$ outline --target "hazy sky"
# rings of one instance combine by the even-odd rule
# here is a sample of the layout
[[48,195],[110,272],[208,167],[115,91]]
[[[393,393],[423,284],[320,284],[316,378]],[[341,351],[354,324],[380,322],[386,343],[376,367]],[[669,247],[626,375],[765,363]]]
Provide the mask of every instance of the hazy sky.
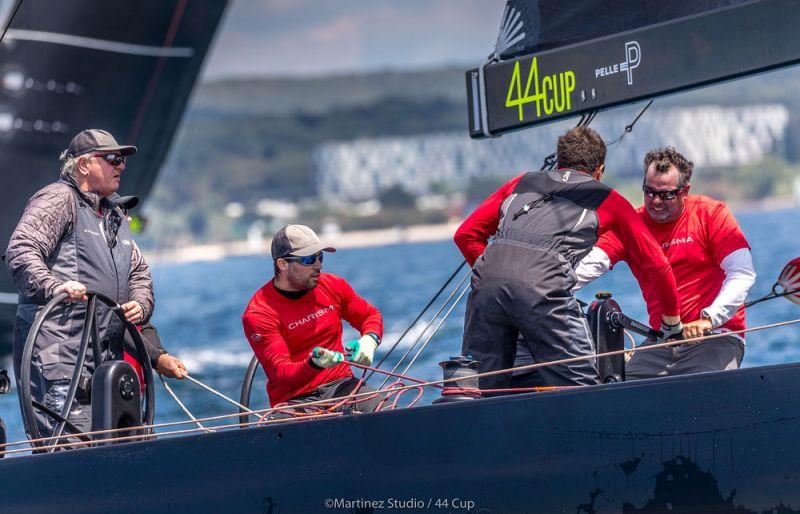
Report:
[[249,75],[302,75],[383,69],[403,69],[435,66],[449,63],[478,64],[493,50],[505,0],[232,0],[205,68],[206,78]]

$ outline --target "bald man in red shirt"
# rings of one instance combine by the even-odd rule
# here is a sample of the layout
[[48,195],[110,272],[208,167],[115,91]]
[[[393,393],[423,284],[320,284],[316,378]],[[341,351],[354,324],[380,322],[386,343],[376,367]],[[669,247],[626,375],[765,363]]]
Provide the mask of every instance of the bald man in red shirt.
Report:
[[[357,294],[343,278],[321,271],[324,252],[335,252],[336,248],[322,243],[311,228],[301,225],[287,225],[273,237],[271,252],[276,276],[254,294],[243,315],[243,328],[249,342],[267,376],[267,392],[272,406],[330,399],[368,391],[367,385],[360,387],[345,359],[364,365],[371,364],[383,332],[382,316],[377,309]],[[342,319],[361,333],[360,339],[342,345]],[[372,411],[378,402],[375,398],[356,404],[357,411]]]

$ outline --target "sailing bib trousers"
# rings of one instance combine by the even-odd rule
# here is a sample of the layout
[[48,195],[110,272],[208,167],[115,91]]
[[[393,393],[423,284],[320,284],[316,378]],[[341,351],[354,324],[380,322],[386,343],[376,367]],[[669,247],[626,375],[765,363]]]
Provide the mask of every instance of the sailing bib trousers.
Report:
[[[663,254],[644,228],[630,204],[615,191],[587,174],[573,169],[529,172],[511,181],[491,196],[462,224],[456,235],[456,241],[470,264],[474,261],[471,292],[467,304],[462,352],[481,362],[480,373],[512,368],[520,333],[537,364],[573,357],[594,355],[595,350],[586,321],[576,299],[570,293],[577,280],[574,269],[580,259],[589,252],[601,234],[615,227],[643,265],[667,306],[665,312],[678,312],[674,278]],[[575,362],[544,367],[537,370],[544,385],[560,386],[597,384],[598,375],[594,358]],[[511,388],[511,373],[480,378],[480,389]],[[487,247],[484,243],[493,232],[496,236]]]

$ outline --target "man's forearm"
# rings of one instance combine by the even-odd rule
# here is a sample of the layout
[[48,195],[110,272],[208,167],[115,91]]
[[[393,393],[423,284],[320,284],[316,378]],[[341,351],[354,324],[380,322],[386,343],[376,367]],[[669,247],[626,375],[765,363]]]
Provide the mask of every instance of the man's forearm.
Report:
[[144,311],[143,316],[143,324],[148,321],[153,312],[154,302],[153,285],[149,266],[135,242],[134,241],[131,259],[131,269],[129,279],[129,293],[130,299],[139,303]]
[[711,305],[703,309],[703,313],[710,319],[713,327],[721,326],[730,319],[744,302],[750,289],[755,282],[756,274],[749,249],[743,248],[731,253],[722,260],[720,267],[724,270],[726,275],[719,292]]
[[577,281],[571,292],[575,293],[583,287],[606,273],[611,267],[611,260],[604,250],[598,247],[594,247],[578,264],[575,270]]

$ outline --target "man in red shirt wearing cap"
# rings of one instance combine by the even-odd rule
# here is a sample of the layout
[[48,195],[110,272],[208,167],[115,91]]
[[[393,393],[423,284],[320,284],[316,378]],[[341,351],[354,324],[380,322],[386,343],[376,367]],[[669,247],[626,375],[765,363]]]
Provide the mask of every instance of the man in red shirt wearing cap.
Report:
[[[660,246],[671,265],[678,285],[684,338],[696,338],[708,332],[738,331],[745,328],[745,315],[743,303],[756,276],[748,244],[735,218],[724,203],[701,195],[689,195],[693,163],[670,146],[648,152],[644,160],[645,175],[643,184],[644,206],[638,209],[639,217]],[[744,339],[736,334],[696,344],[636,352],[626,367],[626,378],[635,379],[738,368],[744,356]],[[629,260],[629,252],[613,230],[601,236],[593,251],[582,260],[576,271],[579,287],[599,276],[623,260],[628,262],[643,291],[652,326],[656,327],[661,315],[661,306],[652,283],[646,280],[639,263]]]
[[[244,331],[252,348],[268,377],[267,391],[272,407],[285,403],[297,404],[367,392],[366,385],[356,389],[359,383],[346,363],[344,358],[359,364],[370,365],[383,333],[383,321],[379,311],[356,293],[345,280],[335,275],[321,272],[324,252],[336,252],[335,248],[321,242],[312,229],[302,225],[288,225],[275,234],[271,247],[275,276],[252,297],[243,315]],[[361,333],[360,339],[342,345],[342,319]],[[376,399],[357,402],[356,409],[364,412],[373,411],[377,403]]]

